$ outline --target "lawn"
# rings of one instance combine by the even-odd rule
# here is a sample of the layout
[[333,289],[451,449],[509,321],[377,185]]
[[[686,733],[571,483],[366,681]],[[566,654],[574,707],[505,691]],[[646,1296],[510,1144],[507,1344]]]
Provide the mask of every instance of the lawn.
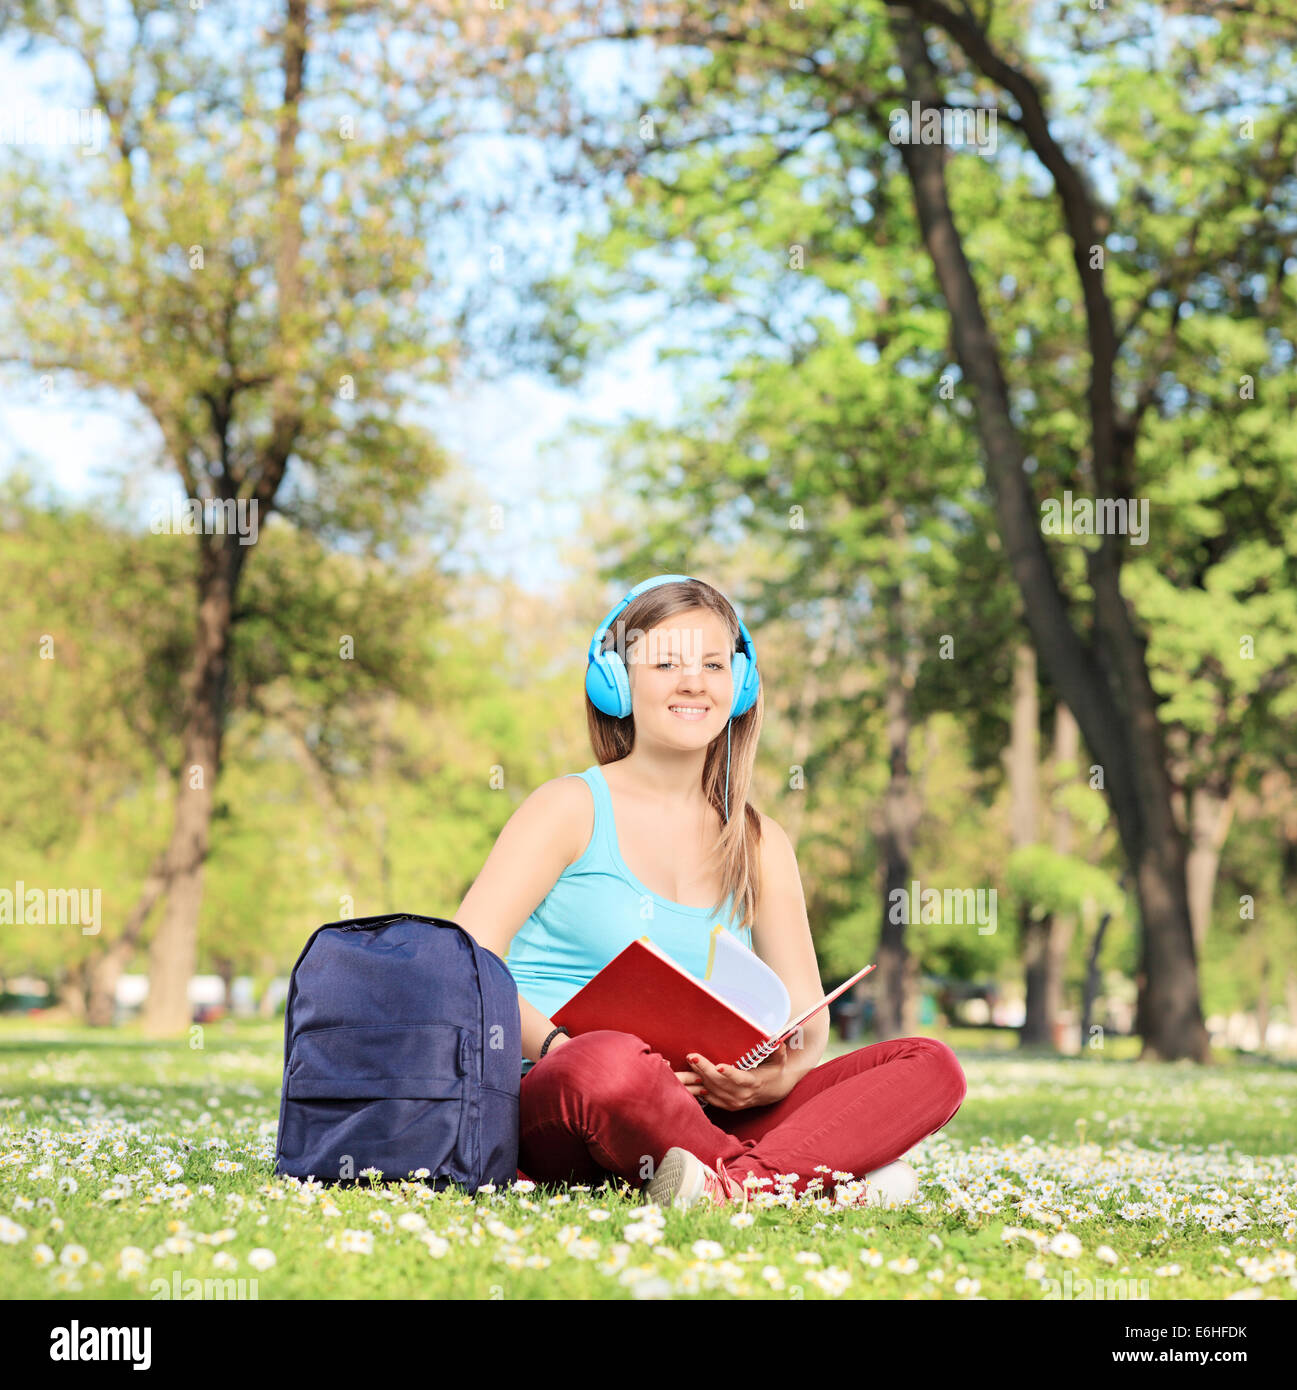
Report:
[[973,1032],[944,1034],[966,1066],[969,1094],[954,1121],[906,1155],[920,1175],[922,1200],[896,1211],[849,1206],[829,1195],[796,1199],[765,1188],[748,1207],[660,1211],[631,1188],[550,1188],[523,1184],[470,1197],[413,1183],[344,1190],[271,1177],[282,1060],[282,1023],[209,1024],[199,1047],[145,1040],[129,1031],[53,1030],[22,1019],[0,1023],[0,1298],[147,1299],[166,1296],[285,1298],[611,1298],[1208,1299],[1297,1298],[1297,1068],[1230,1057],[1218,1068],[1143,1065],[1112,1051],[1075,1059],[1018,1057]]

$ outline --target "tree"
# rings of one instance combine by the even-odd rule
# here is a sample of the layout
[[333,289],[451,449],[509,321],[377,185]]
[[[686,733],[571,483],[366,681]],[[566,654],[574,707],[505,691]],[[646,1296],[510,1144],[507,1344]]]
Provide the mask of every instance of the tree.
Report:
[[[1242,70],[1239,37],[1267,29],[1265,17],[1226,13],[1205,40],[1192,25],[1175,28],[1165,59],[1150,75],[1142,51],[1127,45],[1151,10],[1119,19],[1087,13],[1062,35],[1082,51],[1099,53],[1092,89],[1110,96],[1075,135],[1054,115],[1016,16],[997,16],[992,27],[937,0],[900,0],[892,7],[838,6],[736,17],[711,3],[653,7],[625,24],[589,25],[572,43],[653,40],[674,54],[634,135],[605,118],[582,129],[593,170],[626,180],[606,247],[620,259],[627,225],[644,205],[706,264],[694,282],[713,304],[738,306],[713,343],[727,341],[747,308],[730,268],[765,231],[759,215],[813,139],[859,154],[840,199],[870,225],[890,190],[863,152],[867,139],[903,168],[922,244],[944,303],[961,396],[973,409],[1000,550],[1048,683],[1075,715],[1110,802],[1142,912],[1139,1027],[1146,1056],[1207,1058],[1188,895],[1185,829],[1177,819],[1176,762],[1149,663],[1147,621],[1123,581],[1129,539],[1117,529],[1056,540],[1045,531],[1041,508],[1066,492],[1129,512],[1158,480],[1183,477],[1182,460],[1154,458],[1144,446],[1160,420],[1177,418],[1193,356],[1185,326],[1194,317],[1221,360],[1256,367],[1243,376],[1268,388],[1245,398],[1272,427],[1290,398],[1292,373],[1274,320],[1292,309],[1286,274],[1294,124],[1265,96],[1267,73]],[[993,110],[1020,143],[992,198],[980,168],[951,184],[947,146],[894,140],[893,108],[946,109],[948,92]],[[555,365],[568,371],[598,343],[598,330],[573,320],[574,298],[557,298]],[[1241,531],[1227,527],[1197,558],[1198,581],[1248,547],[1265,509]],[[1280,486],[1253,473],[1223,483],[1232,514],[1289,490],[1287,471]],[[1246,75],[1261,114],[1240,128],[1230,122],[1232,80]],[[1090,134],[1106,140],[1110,193],[1101,196],[1084,163]],[[1285,641],[1268,660],[1269,694],[1291,685],[1291,645]],[[572,98],[557,55],[544,94],[554,107]],[[1157,131],[1130,122],[1127,104],[1136,85]],[[844,258],[826,282],[841,287],[861,273]],[[827,246],[860,246],[847,221]],[[1247,343],[1228,331],[1238,317],[1252,322]]]
[[5,926],[10,959],[53,979],[61,968],[76,980],[74,1007],[97,1021],[111,1021],[111,986],[134,945],[123,947],[125,906],[149,871],[150,850],[167,829],[159,796],[169,784],[181,720],[174,706],[171,671],[184,652],[184,588],[189,570],[178,547],[141,546],[96,509],[45,502],[22,474],[7,481],[0,511],[0,586],[6,595],[6,619],[0,641],[0,827],[5,883],[71,890],[100,900],[99,920],[88,934],[78,921],[47,923],[40,919]]
[[446,110],[435,101],[411,112],[402,98],[437,66],[427,44],[392,44],[391,26],[373,8],[340,3],[317,15],[301,0],[264,7],[274,32],[230,27],[213,15],[136,0],[124,41],[74,6],[27,0],[13,22],[33,49],[57,49],[78,61],[87,93],[110,129],[106,158],[63,162],[52,177],[53,156],[10,149],[3,174],[6,303],[18,361],[37,373],[124,392],[143,408],[197,518],[192,647],[185,677],[172,829],[130,922],[135,930],[156,900],[164,904],[151,949],[147,1027],[171,1033],[188,1023],[187,986],[197,959],[199,910],[228,710],[231,660],[245,571],[274,510],[322,536],[392,546],[404,531],[397,523],[444,465],[427,431],[403,418],[403,406],[419,385],[442,376],[451,345],[427,342],[426,296],[437,281],[428,232],[445,153]]
[[[1142,965],[1137,1027],[1149,1056],[1208,1058],[1207,1036],[1199,1003],[1196,960],[1190,926],[1185,838],[1174,817],[1172,781],[1156,695],[1145,658],[1145,640],[1120,585],[1124,539],[1110,529],[1086,555],[1093,610],[1089,640],[1076,626],[1045,543],[1023,464],[1028,451],[1015,424],[1005,372],[946,194],[944,151],[938,146],[909,144],[901,146],[927,248],[949,304],[958,358],[977,399],[984,454],[996,492],[997,516],[1037,649],[1056,689],[1074,711],[1088,743],[1100,762],[1141,903]],[[1095,497],[1131,505],[1138,496],[1137,446],[1142,418],[1161,392],[1163,374],[1196,266],[1171,269],[1176,298],[1168,332],[1148,361],[1131,406],[1120,405],[1117,375],[1121,334],[1104,279],[1102,250],[1114,222],[1051,129],[1040,84],[966,12],[958,13],[936,0],[893,6],[890,24],[908,84],[922,106],[938,108],[947,104],[920,22],[939,22],[974,67],[1018,105],[1014,124],[1053,179],[1084,302],[1090,369],[1087,396],[1089,418],[1088,481]],[[1250,178],[1270,190],[1283,169],[1281,126],[1276,118],[1274,139],[1249,164]],[[1276,248],[1280,239],[1271,227],[1265,243]]]

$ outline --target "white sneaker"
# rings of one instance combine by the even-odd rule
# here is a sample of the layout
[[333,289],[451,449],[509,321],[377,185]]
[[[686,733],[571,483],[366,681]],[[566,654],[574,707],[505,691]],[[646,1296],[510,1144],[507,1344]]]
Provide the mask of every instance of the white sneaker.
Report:
[[707,1165],[693,1153],[681,1147],[673,1146],[666,1151],[655,1175],[645,1189],[648,1200],[662,1206],[687,1208],[702,1200],[717,1205],[735,1202],[746,1205],[746,1192],[741,1183],[727,1173],[723,1160],[717,1159],[714,1168]]
[[915,1170],[903,1160],[898,1160],[865,1175],[867,1183],[866,1205],[888,1207],[904,1205],[914,1199],[918,1195],[919,1183]]

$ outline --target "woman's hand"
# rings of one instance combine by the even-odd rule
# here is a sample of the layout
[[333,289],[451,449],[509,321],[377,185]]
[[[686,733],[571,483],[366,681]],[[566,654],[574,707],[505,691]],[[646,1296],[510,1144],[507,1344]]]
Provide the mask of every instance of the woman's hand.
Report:
[[791,1088],[792,1080],[787,1071],[788,1056],[786,1043],[781,1043],[778,1049],[755,1069],[745,1070],[726,1064],[714,1066],[698,1053],[690,1053],[687,1058],[697,1070],[674,1073],[689,1092],[712,1106],[731,1111],[766,1105],[783,1098]]

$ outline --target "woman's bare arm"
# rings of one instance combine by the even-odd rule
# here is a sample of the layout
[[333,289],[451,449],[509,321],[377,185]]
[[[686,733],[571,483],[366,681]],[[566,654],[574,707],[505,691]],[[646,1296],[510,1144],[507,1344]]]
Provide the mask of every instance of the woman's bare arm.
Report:
[[[564,868],[578,857],[585,845],[576,843],[583,811],[589,811],[589,793],[576,777],[558,777],[539,786],[516,810],[501,831],[480,872],[452,918],[486,948],[503,958],[514,935],[550,890]],[[554,1023],[519,995],[523,1056],[534,1060]],[[550,1051],[568,1041],[562,1033],[550,1044]]]

